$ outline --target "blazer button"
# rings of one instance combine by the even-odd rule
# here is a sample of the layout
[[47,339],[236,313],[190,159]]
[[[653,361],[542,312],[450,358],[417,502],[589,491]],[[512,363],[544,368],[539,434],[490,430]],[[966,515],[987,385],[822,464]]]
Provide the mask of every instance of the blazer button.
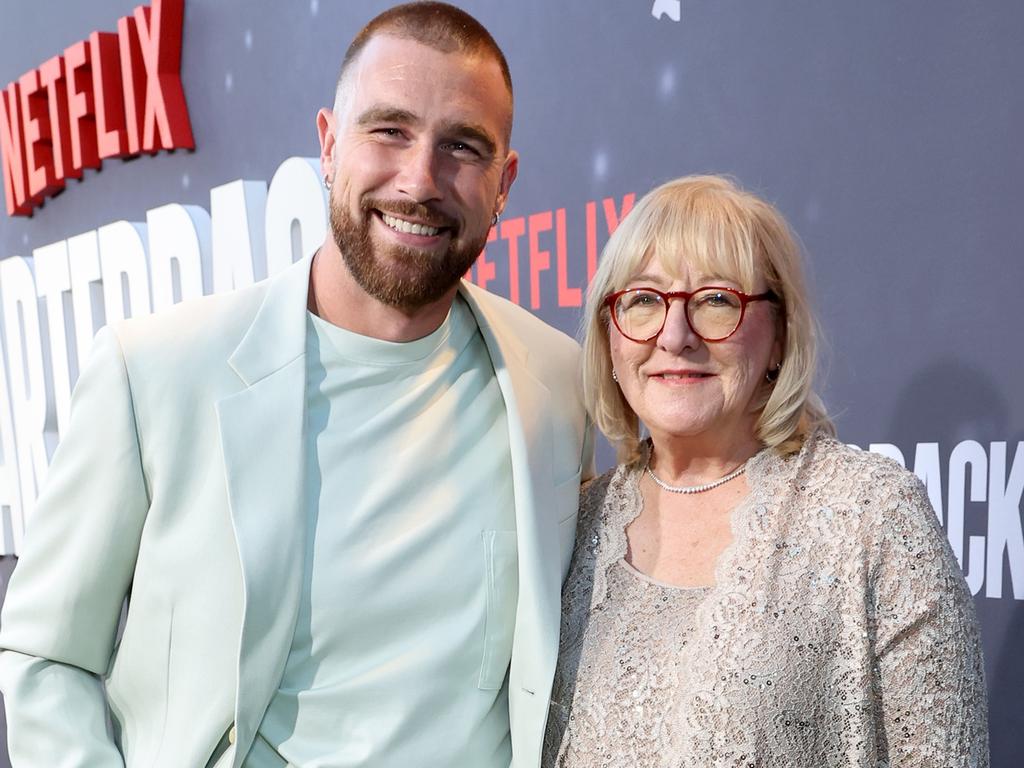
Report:
[[231,745],[235,744],[236,740],[236,726],[232,725],[229,730],[228,735],[228,741]]

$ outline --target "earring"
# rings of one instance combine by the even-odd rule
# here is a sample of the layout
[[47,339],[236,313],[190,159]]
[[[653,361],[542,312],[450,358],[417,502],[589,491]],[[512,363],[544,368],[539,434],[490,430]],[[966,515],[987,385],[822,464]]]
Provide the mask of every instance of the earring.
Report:
[[492,227],[496,227],[499,221],[500,215],[498,212],[495,212],[492,217],[491,224]]
[[613,381],[618,382],[617,370],[613,369],[611,374]]
[[326,190],[330,191],[332,184],[328,176],[325,174],[323,178],[323,185]]
[[781,368],[781,361],[772,368],[767,371],[765,375],[765,380],[770,383],[774,383],[778,378],[780,374]]

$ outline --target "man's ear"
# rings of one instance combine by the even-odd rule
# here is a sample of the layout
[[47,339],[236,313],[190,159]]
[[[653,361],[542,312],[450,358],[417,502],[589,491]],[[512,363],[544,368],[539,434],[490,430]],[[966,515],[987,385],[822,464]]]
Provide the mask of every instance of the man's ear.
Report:
[[317,114],[316,121],[321,150],[320,154],[321,178],[332,179],[335,167],[334,158],[336,143],[335,137],[336,125],[336,119],[333,111],[327,108],[321,108]]
[[496,203],[495,213],[499,214],[504,210],[510,189],[517,176],[518,170],[518,155],[514,150],[510,150],[503,166],[499,186],[498,197]]

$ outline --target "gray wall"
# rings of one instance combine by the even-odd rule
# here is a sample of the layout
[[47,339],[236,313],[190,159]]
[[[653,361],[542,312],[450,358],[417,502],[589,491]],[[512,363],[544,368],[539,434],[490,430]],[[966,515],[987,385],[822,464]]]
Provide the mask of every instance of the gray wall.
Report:
[[[665,179],[691,172],[727,172],[776,203],[799,233],[808,252],[818,308],[831,346],[822,389],[845,441],[864,446],[881,442],[899,447],[912,468],[918,444],[937,443],[936,497],[944,508],[962,498],[964,470],[948,462],[956,445],[977,440],[990,459],[1007,442],[1007,472],[1024,470],[1011,461],[1024,436],[1024,361],[1021,354],[1024,217],[1021,213],[1024,121],[1024,5],[1008,0],[977,4],[948,0],[824,3],[813,0],[683,0],[681,21],[652,17],[652,0],[465,2],[506,49],[517,88],[514,141],[523,161],[505,218],[565,208],[571,286],[585,282],[586,203],[643,192]],[[209,207],[209,188],[240,178],[268,180],[289,156],[316,156],[315,109],[330,101],[340,53],[357,28],[387,3],[351,0],[301,0],[257,3],[238,0],[187,0],[182,71],[197,150],[109,163],[26,219],[0,218],[0,258],[13,256],[123,218],[142,222],[148,209],[171,201]],[[1024,662],[1017,653],[1024,628],[1024,565],[1012,554],[1020,535],[1021,498],[1010,473],[1010,496],[994,524],[993,499],[965,504],[965,534],[987,536],[986,579],[976,598],[982,622],[990,691],[993,766],[1015,767],[1024,751]],[[0,15],[0,86],[97,29],[111,30],[134,5],[127,0],[4,2]],[[541,273],[539,316],[574,333],[579,309],[558,307],[555,268]],[[500,241],[487,251],[497,270],[491,290],[508,296],[508,248]],[[529,300],[529,261],[524,256],[520,291]],[[1009,532],[1009,547],[994,544],[993,528]],[[541,240],[555,266],[555,240],[549,232]],[[599,212],[600,246],[607,235]]]

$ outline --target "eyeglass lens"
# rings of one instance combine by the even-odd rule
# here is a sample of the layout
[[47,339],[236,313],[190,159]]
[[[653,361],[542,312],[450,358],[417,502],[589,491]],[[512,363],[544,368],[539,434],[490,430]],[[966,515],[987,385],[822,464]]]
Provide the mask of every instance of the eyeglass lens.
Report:
[[[686,310],[692,329],[705,340],[718,340],[727,337],[736,329],[742,315],[742,303],[739,297],[731,293],[717,289],[706,289],[697,291],[687,302]],[[625,335],[635,340],[646,340],[658,333],[665,321],[669,305],[662,296],[651,291],[634,290],[620,296],[615,305],[615,316],[620,329]]]

